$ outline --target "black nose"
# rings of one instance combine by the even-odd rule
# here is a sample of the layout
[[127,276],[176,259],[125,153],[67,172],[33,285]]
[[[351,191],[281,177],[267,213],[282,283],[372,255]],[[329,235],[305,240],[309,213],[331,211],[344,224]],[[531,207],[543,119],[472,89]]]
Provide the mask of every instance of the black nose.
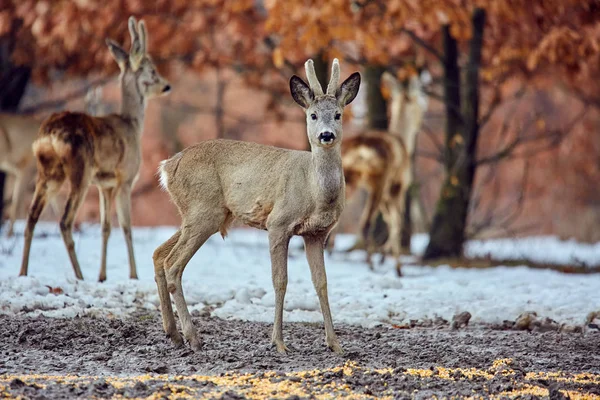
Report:
[[172,89],[171,88],[170,85],[166,85],[163,89],[163,93],[168,92]]
[[319,140],[323,143],[329,144],[329,143],[333,142],[335,138],[335,134],[332,132],[323,132],[319,134]]

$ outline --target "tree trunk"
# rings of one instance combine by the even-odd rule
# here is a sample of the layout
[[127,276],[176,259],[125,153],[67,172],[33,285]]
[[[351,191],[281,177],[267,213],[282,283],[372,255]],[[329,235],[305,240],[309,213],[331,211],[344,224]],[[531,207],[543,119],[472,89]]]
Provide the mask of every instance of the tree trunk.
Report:
[[217,132],[216,137],[219,139],[225,138],[226,134],[225,135],[224,106],[224,97],[226,86],[226,82],[222,78],[221,67],[217,65],[216,70],[216,89],[215,112],[215,123]]
[[479,73],[485,21],[485,10],[475,9],[472,17],[473,33],[469,48],[469,56],[464,77],[465,81],[464,100],[461,106],[457,50],[456,42],[450,35],[448,27],[443,28],[445,62],[444,67],[445,72],[444,93],[447,116],[446,129],[446,167],[447,175],[443,184],[430,232],[430,240],[423,257],[426,260],[444,257],[458,257],[462,255],[469,203],[476,169],[476,151],[479,132]]
[[367,89],[368,128],[388,131],[388,127],[387,108],[387,104],[381,92],[381,77],[386,68],[374,65],[367,65],[364,71],[364,77]]
[[[16,34],[22,23],[19,19],[12,22],[11,30],[0,38],[0,112],[15,112],[18,110],[20,103],[30,79],[31,71],[29,67],[13,65],[11,58],[16,42]],[[4,194],[6,174],[0,171],[0,228],[3,222],[4,210]]]

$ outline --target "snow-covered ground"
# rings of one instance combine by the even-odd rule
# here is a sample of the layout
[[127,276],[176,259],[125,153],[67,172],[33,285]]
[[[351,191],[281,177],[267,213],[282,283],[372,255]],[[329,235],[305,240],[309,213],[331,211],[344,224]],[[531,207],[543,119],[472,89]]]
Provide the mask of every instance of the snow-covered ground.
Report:
[[[364,262],[363,252],[347,254],[337,252],[326,258],[330,300],[334,321],[365,326],[406,322],[411,319],[442,317],[449,320],[456,312],[469,311],[473,316],[472,322],[500,322],[505,319],[514,320],[521,312],[532,311],[560,322],[581,324],[589,312],[600,309],[600,274],[572,275],[523,267],[502,267],[487,269],[452,269],[448,267],[408,266],[403,267],[404,278],[396,278],[392,260],[370,272]],[[33,243],[28,277],[17,277],[21,261],[23,221],[15,227],[20,236],[12,239],[0,238],[0,313],[70,317],[85,314],[123,315],[141,308],[158,310],[158,299],[153,273],[152,256],[153,250],[174,232],[176,228],[136,228],[133,233],[140,281],[129,280],[126,248],[120,229],[114,228],[109,242],[108,257],[108,280],[101,284],[96,282],[99,269],[101,237],[98,225],[83,225],[83,233],[75,235],[76,249],[86,281],[76,281],[56,223],[39,223]],[[219,235],[212,236],[191,261],[184,274],[184,291],[190,308],[199,310],[208,305],[215,307],[211,313],[217,317],[272,322],[274,303],[266,232],[250,229],[235,229],[224,242]],[[600,264],[600,246],[559,241],[551,236],[513,240],[473,241],[466,246],[469,255],[530,259],[541,262],[581,262]],[[321,322],[322,318],[306,260],[300,248],[301,238],[294,238],[289,263],[289,280],[285,305],[285,321]],[[413,251],[418,253],[424,250],[428,237],[419,234],[413,238]],[[353,237],[341,234],[335,244],[342,248],[351,245]]]

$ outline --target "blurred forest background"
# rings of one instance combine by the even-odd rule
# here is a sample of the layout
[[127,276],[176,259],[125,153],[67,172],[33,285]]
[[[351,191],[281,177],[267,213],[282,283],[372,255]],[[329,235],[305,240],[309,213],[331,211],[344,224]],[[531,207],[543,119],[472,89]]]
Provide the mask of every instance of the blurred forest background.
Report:
[[[84,110],[97,115],[119,111],[118,69],[104,42],[106,36],[128,45],[127,19],[131,14],[146,21],[150,36],[149,50],[162,73],[172,82],[172,95],[148,103],[143,142],[143,167],[133,194],[133,224],[138,225],[177,225],[177,211],[158,187],[155,173],[159,162],[187,146],[209,138],[239,139],[298,149],[307,148],[304,117],[289,95],[288,80],[294,73],[304,77],[303,62],[314,57],[321,82],[325,82],[332,58],[340,58],[343,77],[358,69],[364,76],[360,94],[345,122],[345,135],[354,135],[368,129],[388,129],[390,93],[380,79],[386,70],[417,91],[423,114],[414,156],[416,179],[412,189],[414,230],[429,232],[432,239],[425,256],[453,255],[465,238],[497,236],[551,234],[583,241],[600,241],[600,1],[594,0],[329,0],[325,2],[313,0],[103,0],[0,0],[0,110],[43,117],[61,109]],[[97,193],[93,187],[77,219],[96,222],[99,218]],[[343,216],[342,229],[352,229],[360,211],[360,201],[353,201]],[[421,118],[416,111],[405,118]],[[5,197],[9,197],[10,175]]]

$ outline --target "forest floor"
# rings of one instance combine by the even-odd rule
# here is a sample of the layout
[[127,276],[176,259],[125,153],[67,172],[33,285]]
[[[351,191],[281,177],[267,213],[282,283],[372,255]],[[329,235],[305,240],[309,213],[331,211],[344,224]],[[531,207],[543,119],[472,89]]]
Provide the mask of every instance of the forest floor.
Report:
[[218,319],[195,311],[194,322],[203,341],[202,350],[193,353],[187,346],[175,348],[164,335],[159,313],[152,311],[141,311],[124,318],[91,317],[61,318],[14,316],[0,316],[0,398],[213,398],[232,399],[255,398],[404,398],[461,397],[508,398],[512,397],[581,398],[600,398],[600,333],[594,329],[585,329],[581,332],[516,331],[507,325],[470,325],[456,330],[444,321],[429,327],[402,329],[390,327],[367,328],[338,324],[336,330],[345,352],[342,356],[328,351],[324,343],[324,331],[320,323],[284,323],[284,337],[291,352],[279,355],[270,345],[271,324]]

